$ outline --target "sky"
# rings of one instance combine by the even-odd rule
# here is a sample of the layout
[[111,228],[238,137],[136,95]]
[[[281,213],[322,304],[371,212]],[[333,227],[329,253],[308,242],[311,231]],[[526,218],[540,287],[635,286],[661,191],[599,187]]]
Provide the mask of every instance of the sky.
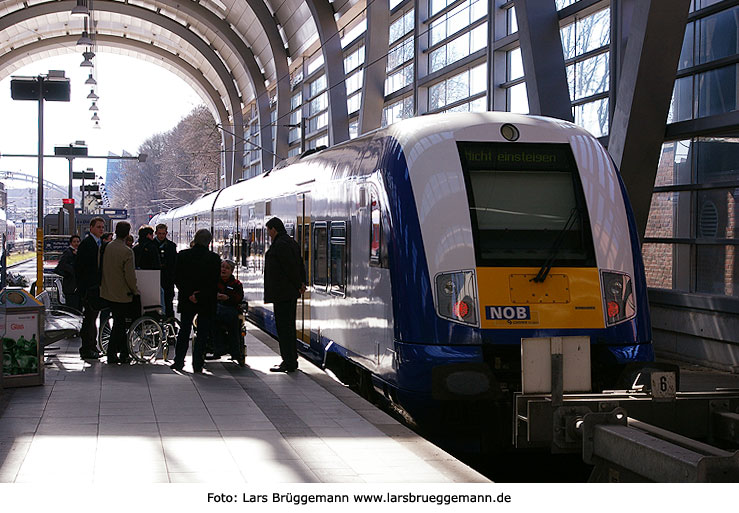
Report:
[[[95,92],[101,99],[97,100],[100,129],[93,129],[91,101],[87,98],[92,86],[84,84],[92,69],[79,67],[83,59],[81,51],[38,61],[14,72],[12,76],[37,76],[53,70],[64,70],[71,84],[71,102],[44,102],[44,154],[54,154],[54,146],[64,146],[79,140],[85,141],[89,155],[107,155],[109,151],[121,156],[123,150],[137,156],[139,146],[152,135],[170,130],[195,107],[204,102],[192,88],[176,75],[161,67],[146,61],[111,53],[98,53],[92,60],[94,64]],[[38,176],[38,167],[36,158],[5,157],[4,154],[38,154],[38,101],[12,101],[10,91],[11,76],[0,82],[0,170],[26,173]],[[61,158],[46,158],[44,162],[44,178],[64,186],[68,185],[68,160]],[[96,175],[105,176],[106,159],[74,159],[74,172],[94,168]],[[6,188],[21,187],[20,182],[6,183]]]

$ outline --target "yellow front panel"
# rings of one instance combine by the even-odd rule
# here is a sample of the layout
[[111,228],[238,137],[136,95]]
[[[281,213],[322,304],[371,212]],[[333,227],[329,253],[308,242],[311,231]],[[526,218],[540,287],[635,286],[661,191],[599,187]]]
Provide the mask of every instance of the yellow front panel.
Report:
[[477,268],[478,293],[482,329],[510,328],[552,329],[605,328],[598,268],[552,268],[546,280],[540,284],[530,280],[538,273],[539,268]]

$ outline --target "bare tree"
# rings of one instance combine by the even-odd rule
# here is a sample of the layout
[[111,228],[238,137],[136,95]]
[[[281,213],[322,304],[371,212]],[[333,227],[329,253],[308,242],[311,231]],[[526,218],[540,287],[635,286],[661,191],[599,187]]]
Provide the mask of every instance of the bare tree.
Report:
[[221,150],[220,135],[210,111],[202,105],[197,107],[170,131],[152,136],[140,146],[139,153],[146,153],[148,157],[145,163],[127,163],[124,167],[120,181],[112,186],[110,192],[116,207],[128,209],[134,227],[147,222],[151,213],[156,213],[180,206],[215,188],[221,163]]

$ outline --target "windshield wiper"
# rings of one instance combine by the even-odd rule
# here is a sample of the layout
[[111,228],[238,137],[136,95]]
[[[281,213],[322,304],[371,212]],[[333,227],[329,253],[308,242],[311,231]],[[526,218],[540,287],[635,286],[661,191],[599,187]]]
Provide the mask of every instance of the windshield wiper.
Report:
[[569,217],[564,227],[559,233],[550,250],[550,255],[544,263],[535,277],[529,280],[538,283],[544,282],[551,269],[567,232],[572,228],[579,214],[577,207],[573,208]]

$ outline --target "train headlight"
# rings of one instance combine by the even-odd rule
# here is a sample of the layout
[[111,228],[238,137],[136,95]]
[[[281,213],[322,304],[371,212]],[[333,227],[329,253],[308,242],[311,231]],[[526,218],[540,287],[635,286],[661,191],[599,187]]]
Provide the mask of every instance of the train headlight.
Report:
[[607,325],[611,326],[634,317],[636,313],[631,277],[627,274],[608,271],[601,271],[601,278],[603,286],[603,296],[606,315]]
[[459,322],[472,325],[477,325],[477,306],[475,276],[474,271],[459,271],[461,272],[444,273],[437,275],[435,279],[438,315]]
[[512,142],[517,140],[520,136],[519,130],[512,124],[506,123],[501,126],[500,131],[502,136],[507,140]]

